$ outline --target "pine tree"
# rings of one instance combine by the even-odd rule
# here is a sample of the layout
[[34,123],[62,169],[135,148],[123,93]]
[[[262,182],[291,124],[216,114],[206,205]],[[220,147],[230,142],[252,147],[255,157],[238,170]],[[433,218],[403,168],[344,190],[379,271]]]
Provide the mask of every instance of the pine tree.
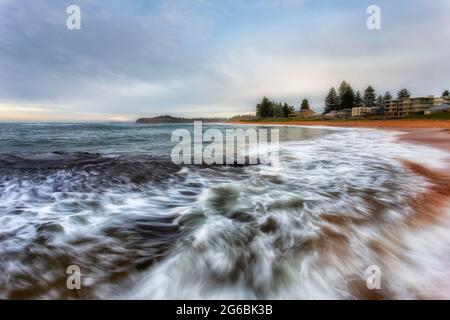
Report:
[[383,98],[384,102],[385,102],[389,101],[393,99],[392,94],[388,91],[387,91],[384,96]]
[[284,117],[284,113],[282,104],[280,103],[274,103],[274,117],[280,118],[278,117]]
[[379,95],[377,99],[377,113],[381,115],[384,115],[385,111],[385,107],[384,105],[386,101],[382,95]]
[[376,96],[375,91],[372,86],[370,86],[365,90],[363,100],[365,108],[366,107],[375,107],[376,101]]
[[295,112],[294,107],[290,106],[286,103],[283,106],[283,115],[286,119],[287,118],[292,114]]
[[274,115],[274,103],[270,101],[269,100],[267,97],[264,97],[261,102],[261,103],[257,105],[256,110],[257,108],[257,116],[260,117],[264,118],[273,117]]
[[355,98],[355,106],[358,107],[362,106],[363,105],[363,101],[361,96],[360,91],[357,91]]
[[410,98],[411,94],[407,89],[401,89],[398,93],[398,99],[405,99]]
[[307,99],[304,99],[301,104],[300,110],[306,110],[310,109],[309,102]]
[[376,106],[377,108],[382,109],[384,105],[384,100],[382,95],[379,95],[377,99]]
[[450,95],[450,94],[449,90],[445,90],[442,95],[442,97],[449,97]]
[[343,81],[340,86],[339,91],[339,97],[340,105],[339,109],[343,110],[341,109],[353,108],[355,104],[355,94],[353,90],[349,84],[344,81]]
[[337,110],[339,106],[339,98],[336,91],[334,87],[332,87],[329,92],[325,100],[325,108],[324,113],[328,113],[334,110]]
[[343,81],[340,86],[338,90],[339,101],[340,107],[339,105],[339,109],[343,109],[344,102],[346,93],[347,93],[348,88],[348,84],[344,81]]

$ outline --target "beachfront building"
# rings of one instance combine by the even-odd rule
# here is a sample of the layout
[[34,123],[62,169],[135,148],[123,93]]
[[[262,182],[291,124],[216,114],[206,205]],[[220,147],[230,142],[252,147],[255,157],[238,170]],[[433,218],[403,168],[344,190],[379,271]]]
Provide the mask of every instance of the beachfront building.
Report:
[[323,120],[342,119],[347,119],[351,117],[352,113],[352,109],[342,109],[340,110],[334,110],[328,113],[322,115],[321,117]]
[[450,103],[448,104],[443,104],[436,106],[431,107],[433,108],[428,109],[423,113],[426,115],[430,115],[435,113],[450,112]]
[[440,98],[436,98],[437,101],[435,102],[439,105],[450,105],[450,95],[448,96],[444,96]]
[[425,97],[420,97],[401,99],[396,99],[390,100],[385,102],[385,113],[386,117],[403,117],[412,114],[419,113],[423,113],[427,110],[435,106],[441,105],[445,97],[436,98],[433,96],[429,96]]
[[347,119],[351,117],[352,113],[352,109],[348,109],[343,109],[336,111],[336,118],[343,119]]
[[370,115],[377,111],[377,108],[369,107],[354,107],[353,109],[352,107],[352,112],[351,116],[354,117],[366,117],[364,116]]

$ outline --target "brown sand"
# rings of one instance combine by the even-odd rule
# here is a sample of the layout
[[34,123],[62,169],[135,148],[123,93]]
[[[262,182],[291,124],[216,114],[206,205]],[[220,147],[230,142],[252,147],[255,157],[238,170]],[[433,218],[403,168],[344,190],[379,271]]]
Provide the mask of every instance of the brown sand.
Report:
[[404,160],[404,165],[412,172],[422,176],[432,183],[432,186],[425,192],[411,199],[410,200],[410,205],[414,210],[414,214],[408,218],[408,226],[415,229],[430,224],[435,224],[446,218],[445,208],[450,199],[450,175],[446,172],[439,172],[435,171],[413,162]]
[[445,150],[450,152],[450,129],[446,128],[429,128],[425,129],[419,128],[414,129],[401,129],[401,131],[405,133],[400,136],[400,140],[418,143],[434,147]]

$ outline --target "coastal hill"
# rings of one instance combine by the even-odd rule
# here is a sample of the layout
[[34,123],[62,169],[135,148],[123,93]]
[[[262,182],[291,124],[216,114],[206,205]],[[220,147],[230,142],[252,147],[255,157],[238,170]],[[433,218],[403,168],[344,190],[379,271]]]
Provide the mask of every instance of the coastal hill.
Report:
[[169,115],[163,115],[165,116],[161,116],[150,118],[141,118],[136,121],[137,124],[151,124],[172,123],[193,123],[194,121],[211,122],[224,122],[229,120],[225,118],[194,118],[196,119],[185,118],[173,117]]
[[161,116],[150,118],[142,118],[137,120],[136,123],[141,124],[148,124],[167,123],[189,123],[193,122],[193,120],[184,118],[173,117],[169,115],[163,115],[165,116]]

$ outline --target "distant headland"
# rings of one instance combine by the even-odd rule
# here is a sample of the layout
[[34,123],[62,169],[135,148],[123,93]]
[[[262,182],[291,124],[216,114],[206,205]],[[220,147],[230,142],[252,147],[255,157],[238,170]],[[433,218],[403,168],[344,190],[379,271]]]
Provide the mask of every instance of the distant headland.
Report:
[[224,122],[229,120],[225,118],[185,118],[175,117],[168,115],[163,115],[165,116],[161,116],[149,118],[141,118],[136,121],[137,124],[153,124],[174,123],[193,123],[194,121],[211,122]]

